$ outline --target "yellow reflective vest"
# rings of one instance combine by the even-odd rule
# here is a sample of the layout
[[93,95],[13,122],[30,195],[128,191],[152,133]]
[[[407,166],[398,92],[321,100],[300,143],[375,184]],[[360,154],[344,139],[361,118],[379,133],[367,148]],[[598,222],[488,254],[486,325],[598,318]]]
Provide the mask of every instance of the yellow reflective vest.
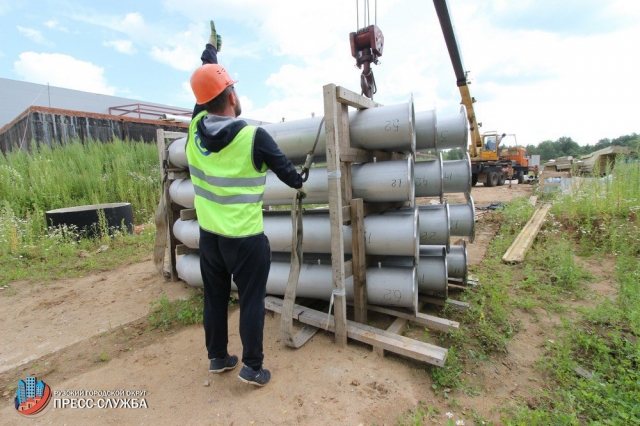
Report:
[[197,123],[206,116],[208,112],[204,111],[191,120],[186,148],[189,169],[195,192],[195,207],[200,227],[207,231],[227,237],[244,237],[263,233],[262,203],[266,179],[266,166],[261,170],[256,170],[253,163],[253,142],[257,128],[253,126],[245,126],[228,145],[219,152],[208,151],[202,145],[197,130]]

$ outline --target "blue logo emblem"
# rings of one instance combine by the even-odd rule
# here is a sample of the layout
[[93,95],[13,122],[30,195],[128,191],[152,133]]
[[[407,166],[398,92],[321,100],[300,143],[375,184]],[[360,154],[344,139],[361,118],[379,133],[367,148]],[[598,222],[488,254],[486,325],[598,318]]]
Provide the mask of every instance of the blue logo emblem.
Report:
[[202,155],[207,156],[211,154],[212,154],[212,152],[207,150],[203,145],[202,147],[202,142],[198,131],[196,131],[195,134],[195,143],[198,149]]

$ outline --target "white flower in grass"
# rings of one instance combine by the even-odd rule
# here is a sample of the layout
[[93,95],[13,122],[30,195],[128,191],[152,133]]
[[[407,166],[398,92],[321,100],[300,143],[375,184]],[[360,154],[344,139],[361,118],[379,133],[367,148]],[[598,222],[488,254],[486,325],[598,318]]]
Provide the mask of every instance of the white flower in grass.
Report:
[[464,426],[465,424],[464,420],[457,420],[455,424],[458,426]]
[[453,413],[449,412],[448,413],[447,411],[446,416],[451,419],[453,417]]

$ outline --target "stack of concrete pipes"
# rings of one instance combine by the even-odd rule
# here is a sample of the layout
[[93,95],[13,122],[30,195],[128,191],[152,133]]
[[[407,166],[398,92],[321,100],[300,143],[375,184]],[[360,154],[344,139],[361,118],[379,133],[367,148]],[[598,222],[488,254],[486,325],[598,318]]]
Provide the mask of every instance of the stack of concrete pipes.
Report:
[[[470,165],[468,160],[415,163],[413,154],[417,151],[440,149],[463,148],[467,142],[467,119],[463,109],[456,115],[440,118],[432,111],[414,114],[412,100],[407,103],[351,112],[349,116],[351,146],[365,149],[408,153],[408,159],[352,165],[352,198],[361,198],[366,202],[407,202],[411,207],[365,218],[365,252],[385,259],[367,270],[368,303],[416,309],[418,291],[446,295],[447,276],[466,277],[466,251],[463,246],[449,247],[449,235],[473,236],[473,203],[455,205],[415,206],[415,197],[438,196],[450,192],[468,192],[470,188]],[[299,279],[297,295],[329,300],[332,291],[331,264],[326,256],[331,250],[330,223],[328,209],[305,210],[303,217],[305,261]],[[316,137],[320,133],[314,159],[320,163],[325,157],[325,136],[320,117],[265,125],[264,129],[274,138],[282,152],[297,165],[302,164]],[[289,211],[264,211],[264,230],[274,252],[288,253],[291,249],[291,221]],[[308,180],[305,184],[306,204],[328,204],[329,197],[327,169],[323,167],[311,168]],[[279,181],[275,174],[268,171],[263,202],[265,206],[290,205],[296,192]],[[269,294],[283,295],[290,269],[289,258],[275,255],[266,288]],[[202,286],[198,255],[192,254],[178,257],[177,266],[179,277],[194,286]],[[193,185],[189,179],[172,181],[169,192],[172,202],[193,209],[194,195]],[[174,225],[174,236],[188,247],[198,248],[199,228],[196,220],[178,221]],[[173,167],[188,168],[185,152],[186,139],[178,139],[169,146],[169,161]],[[351,227],[343,227],[345,253],[351,253]],[[353,297],[353,285],[350,277],[346,282],[347,298]],[[436,285],[434,275],[440,280]],[[432,268],[440,268],[436,274]]]

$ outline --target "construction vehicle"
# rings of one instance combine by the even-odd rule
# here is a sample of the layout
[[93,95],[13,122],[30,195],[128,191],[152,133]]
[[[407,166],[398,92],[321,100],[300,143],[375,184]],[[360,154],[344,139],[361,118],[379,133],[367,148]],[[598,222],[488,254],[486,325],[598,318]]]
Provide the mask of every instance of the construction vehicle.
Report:
[[473,104],[477,101],[470,95],[468,73],[464,68],[460,48],[459,48],[448,5],[446,0],[433,0],[434,4],[454,70],[457,84],[462,98],[461,103],[465,107],[470,128],[471,140],[469,151],[472,173],[472,186],[480,182],[489,187],[504,185],[510,164],[513,171],[513,177],[517,179],[519,183],[523,183],[529,171],[528,162],[525,149],[521,147],[509,148],[504,148],[500,146],[503,138],[507,136],[504,132],[500,135],[494,131],[485,133],[481,135],[479,131],[481,124],[477,122]]

